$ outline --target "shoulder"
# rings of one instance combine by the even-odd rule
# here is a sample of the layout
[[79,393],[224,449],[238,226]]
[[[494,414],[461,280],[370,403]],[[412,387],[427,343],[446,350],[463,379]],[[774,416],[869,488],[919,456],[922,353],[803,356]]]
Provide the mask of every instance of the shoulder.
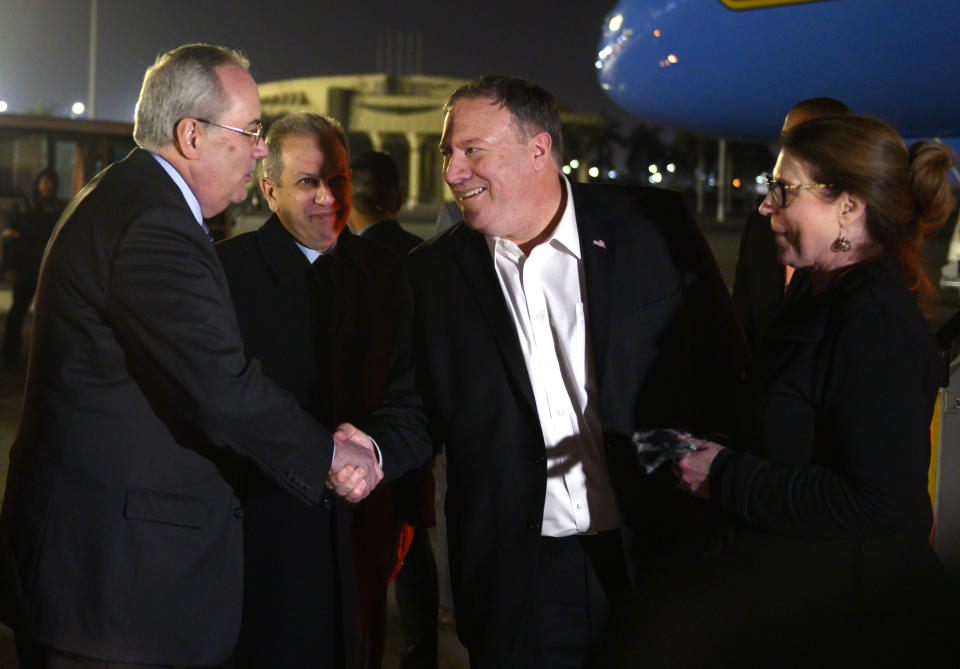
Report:
[[250,231],[223,240],[215,244],[214,247],[223,264],[225,265],[241,262],[249,258],[256,253],[257,246],[256,237],[256,231]]
[[655,259],[669,267],[704,269],[709,249],[696,221],[679,193],[659,188],[600,184],[576,184],[573,190],[574,203],[581,244],[589,244],[592,239],[598,237],[610,244],[611,238],[623,252],[633,257],[649,261]]
[[884,260],[867,263],[851,271],[851,275],[839,278],[836,293],[831,297],[827,322],[828,331],[838,338],[847,339],[852,347],[861,347],[870,343],[884,343],[882,356],[888,356],[891,350],[898,350],[898,356],[913,354],[926,355],[935,349],[936,345],[927,323],[895,261]]
[[680,193],[660,188],[628,185],[602,184],[590,184],[572,183],[574,203],[579,215],[581,209],[587,210],[598,216],[614,219],[631,214],[655,217],[672,213],[685,212],[686,208]]
[[183,201],[183,196],[179,188],[150,153],[141,149],[136,149],[124,159],[111,165],[93,179],[92,183],[99,187],[110,188],[120,186],[129,190],[132,197],[139,201],[160,204]]
[[196,222],[180,190],[150,153],[136,148],[126,158],[107,167],[93,178],[77,195],[68,208],[72,225],[83,219],[96,219],[96,226],[104,226],[110,222],[121,225],[127,221],[140,219],[165,221],[169,225],[178,221],[185,225],[196,226]]
[[421,244],[424,240],[418,236],[405,230],[397,224],[398,233],[405,248],[404,251],[407,253]]
[[451,261],[459,249],[472,244],[484,244],[483,235],[471,229],[461,221],[449,228],[424,241],[411,251],[410,258],[415,259],[418,264]]
[[358,263],[368,269],[375,268],[382,271],[389,272],[398,271],[402,263],[402,257],[396,252],[379,241],[360,235],[353,234],[348,230],[344,230],[341,234],[337,244],[343,246],[339,252],[353,259]]
[[417,246],[423,241],[420,237],[408,232],[395,220],[385,220],[374,223],[363,230],[358,236],[370,240],[377,242],[385,246],[395,253],[404,255]]
[[702,238],[699,228],[679,193],[659,188],[605,184],[574,184],[573,197],[578,226],[581,230],[581,235],[614,234],[621,244],[632,242],[637,245],[663,244],[682,247]]
[[830,307],[834,318],[843,319],[850,318],[864,311],[884,311],[900,314],[911,314],[919,310],[904,278],[898,270],[896,263],[890,260],[867,262],[850,270],[848,274],[837,279],[835,286],[835,294],[831,296]]

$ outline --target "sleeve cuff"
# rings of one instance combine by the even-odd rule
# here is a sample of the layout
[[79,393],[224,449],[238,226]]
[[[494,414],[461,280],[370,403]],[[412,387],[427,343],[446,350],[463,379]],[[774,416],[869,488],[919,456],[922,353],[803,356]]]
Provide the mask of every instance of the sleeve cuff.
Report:
[[368,437],[372,443],[377,457],[378,462],[378,466],[382,469],[383,465],[383,459],[382,455],[381,450],[375,439],[371,435],[367,434]]

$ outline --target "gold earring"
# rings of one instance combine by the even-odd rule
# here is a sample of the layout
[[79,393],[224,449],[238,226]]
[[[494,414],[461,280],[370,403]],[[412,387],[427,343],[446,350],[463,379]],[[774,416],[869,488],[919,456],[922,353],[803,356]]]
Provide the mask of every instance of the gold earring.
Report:
[[841,225],[838,237],[832,243],[830,248],[832,252],[839,253],[845,253],[850,251],[852,247],[852,244],[845,236]]

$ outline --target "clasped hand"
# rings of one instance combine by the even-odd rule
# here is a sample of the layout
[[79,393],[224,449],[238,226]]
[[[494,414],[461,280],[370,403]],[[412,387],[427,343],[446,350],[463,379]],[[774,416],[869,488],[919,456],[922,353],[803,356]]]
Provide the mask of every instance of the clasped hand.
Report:
[[373,490],[383,477],[383,473],[379,465],[373,442],[369,436],[351,424],[346,423],[339,426],[333,435],[335,446],[335,452],[326,485],[338,495],[353,503],[361,501]]
[[716,456],[725,447],[712,442],[691,437],[686,440],[697,448],[696,452],[684,455],[673,465],[673,472],[682,488],[696,497],[705,498],[710,498],[710,481],[709,474],[712,463]]

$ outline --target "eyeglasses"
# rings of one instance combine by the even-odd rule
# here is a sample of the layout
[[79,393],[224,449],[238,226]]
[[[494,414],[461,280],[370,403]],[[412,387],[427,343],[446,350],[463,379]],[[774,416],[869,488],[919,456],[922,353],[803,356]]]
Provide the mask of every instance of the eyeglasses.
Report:
[[256,125],[256,131],[248,130],[237,127],[222,124],[206,120],[207,119],[197,118],[196,120],[202,123],[211,125],[225,129],[231,130],[242,134],[253,139],[253,144],[256,145],[263,138],[263,123],[259,120],[255,121]]
[[834,188],[833,184],[814,183],[802,184],[788,184],[784,182],[773,178],[769,175],[764,175],[764,178],[768,192],[772,199],[772,203],[779,209],[786,207],[786,199],[788,191],[795,190],[829,188]]

